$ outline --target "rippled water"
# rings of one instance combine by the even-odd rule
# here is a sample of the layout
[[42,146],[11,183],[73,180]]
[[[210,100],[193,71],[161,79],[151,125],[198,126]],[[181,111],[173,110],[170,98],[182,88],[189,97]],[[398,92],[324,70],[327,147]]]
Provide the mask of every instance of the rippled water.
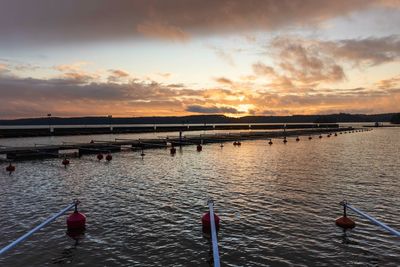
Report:
[[5,164],[1,164],[0,179],[0,246],[2,247],[65,206],[76,196],[82,201],[81,210],[88,218],[87,230],[84,238],[77,243],[65,234],[65,215],[0,258],[0,266],[208,266],[210,243],[201,234],[201,216],[207,210],[206,199],[210,196],[216,200],[215,208],[222,221],[219,239],[222,266],[400,266],[400,240],[349,212],[359,225],[345,236],[333,221],[341,215],[340,201],[346,199],[356,207],[380,219],[396,229],[400,230],[400,128],[385,128],[367,132],[342,135],[336,137],[308,140],[303,139],[297,143],[292,139],[285,145],[277,141],[270,147],[263,141],[244,141],[239,148],[227,143],[221,149],[218,144],[204,146],[201,153],[196,152],[194,146],[185,147],[174,156],[170,156],[168,150],[161,149],[147,150],[143,161],[137,152],[114,153],[111,163],[96,162],[93,155],[71,160],[71,165],[66,169],[62,168],[59,159],[19,162],[15,173],[10,176],[4,172]]

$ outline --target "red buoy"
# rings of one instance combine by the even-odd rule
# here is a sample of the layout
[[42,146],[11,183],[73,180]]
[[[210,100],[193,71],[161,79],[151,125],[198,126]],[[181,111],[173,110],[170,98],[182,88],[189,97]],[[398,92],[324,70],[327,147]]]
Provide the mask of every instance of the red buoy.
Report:
[[66,159],[63,159],[62,163],[66,168],[68,164],[69,166],[70,162],[69,160],[65,158]]
[[285,136],[283,142],[284,143],[286,144],[288,142]]
[[337,133],[335,133],[334,136],[337,136]]
[[309,136],[308,139],[311,140],[312,138],[313,137]]
[[[210,213],[208,212],[202,216],[202,231],[209,234],[211,231],[211,224]],[[218,232],[220,227],[220,219],[214,212],[214,220],[217,233]]]
[[111,161],[112,159],[112,155],[110,154],[109,153],[106,157],[107,162],[108,161]]
[[171,147],[170,152],[171,156],[172,155],[176,154],[176,148],[175,147]]
[[235,142],[234,140],[233,145],[236,146],[237,144],[236,140]]
[[322,138],[322,135],[320,135],[319,138]]
[[10,173],[10,174],[15,171],[15,166],[10,163],[6,168],[6,171]]
[[99,161],[103,159],[103,154],[99,153],[98,155],[97,153],[97,158]]
[[202,147],[199,143],[199,145],[197,145],[197,150],[198,152],[202,151]]
[[237,143],[237,146],[241,146],[241,142],[239,140]]
[[273,143],[271,139],[268,143],[270,145],[274,144]]
[[86,220],[86,216],[82,213],[78,212],[77,207],[77,205],[81,202],[77,201],[75,203],[75,209],[73,213],[69,215],[66,222],[67,222],[67,227],[69,231],[84,230],[85,228]]
[[356,225],[354,221],[349,218],[345,216],[341,216],[343,217],[340,217],[335,221],[336,225],[344,229],[351,229],[355,227]]
[[301,140],[300,139],[298,136],[296,139],[297,142]]

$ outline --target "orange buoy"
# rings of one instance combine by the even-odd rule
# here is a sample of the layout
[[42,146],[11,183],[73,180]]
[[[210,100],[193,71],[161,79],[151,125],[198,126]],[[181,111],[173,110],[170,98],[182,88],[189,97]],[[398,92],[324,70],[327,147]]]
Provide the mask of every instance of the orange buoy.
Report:
[[309,136],[308,139],[311,140],[312,138],[313,137]]
[[239,140],[237,143],[237,146],[241,146],[241,142]]
[[297,142],[300,141],[299,137],[297,137],[296,140]]
[[222,148],[225,146],[221,143],[220,146]]
[[98,155],[97,153],[97,158],[99,161],[103,159],[103,154],[99,153]]
[[336,225],[344,229],[351,229],[355,227],[356,225],[354,221],[347,217],[347,201],[345,200],[340,203],[343,207],[343,216],[336,219],[335,221]]
[[286,144],[288,142],[285,136],[283,142],[284,143]]
[[337,136],[337,133],[335,133],[334,136]]
[[274,144],[273,143],[271,139],[268,143],[270,145]]
[[[205,233],[209,234],[211,231],[211,224],[210,213],[208,212],[202,216],[202,229],[203,233]],[[218,232],[220,227],[220,218],[214,212],[214,219],[216,231]]]
[[64,165],[65,168],[68,167],[66,166],[70,164],[70,161],[69,160],[65,158],[64,160],[63,158],[62,165]]
[[108,154],[105,159],[108,161],[111,161],[112,159],[112,155],[110,154]]
[[236,146],[237,144],[236,140],[235,142],[234,140],[233,145]]
[[327,137],[331,137],[331,134],[328,134]]
[[340,217],[335,221],[336,225],[344,229],[351,229],[355,227],[356,225],[354,221],[349,218],[345,216],[341,216],[343,217]]
[[322,135],[320,135],[319,138],[322,138]]
[[6,171],[10,173],[10,174],[15,171],[15,166],[10,163],[6,168]]
[[171,147],[170,152],[171,156],[172,155],[176,154],[176,148],[175,147]]
[[199,143],[199,145],[197,145],[197,150],[198,152],[202,151],[202,147]]

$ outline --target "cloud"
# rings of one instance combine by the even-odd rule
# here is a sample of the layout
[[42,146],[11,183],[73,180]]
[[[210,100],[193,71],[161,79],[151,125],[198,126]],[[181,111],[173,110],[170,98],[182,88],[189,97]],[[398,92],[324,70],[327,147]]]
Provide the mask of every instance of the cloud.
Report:
[[118,69],[111,69],[107,71],[111,74],[107,77],[108,82],[118,82],[124,79],[129,77],[129,73],[126,72],[122,70]]
[[225,107],[209,106],[191,105],[186,108],[186,111],[194,113],[211,114],[225,114],[227,113],[232,114],[236,114],[245,113],[240,111],[239,112],[236,108],[230,107]]
[[380,89],[386,89],[399,88],[400,86],[400,75],[398,75],[396,76],[391,78],[378,81],[376,84]]
[[7,65],[6,64],[2,64],[1,62],[0,67],[0,73],[2,73],[8,71]]
[[61,72],[78,72],[82,70],[82,67],[89,65],[91,63],[84,61],[80,61],[69,64],[62,64],[54,66],[53,69],[57,70]]
[[[367,110],[371,113],[390,112],[397,112],[400,101],[400,91],[396,83],[384,82],[385,86],[380,89],[362,88],[341,88],[329,87],[316,89],[312,88],[306,91],[275,91],[265,90],[252,83],[244,84],[233,82],[227,89],[215,88],[207,88],[200,90],[191,89],[184,84],[176,84],[167,85],[147,80],[143,81],[137,79],[118,82],[100,81],[97,77],[89,80],[82,77],[74,77],[76,73],[72,72],[71,77],[64,76],[48,79],[23,78],[10,73],[6,75],[0,75],[0,93],[2,100],[0,107],[0,117],[17,117],[40,116],[50,113],[60,116],[79,116],[112,114],[116,116],[180,115],[197,113],[208,114],[234,114],[243,115],[250,114],[259,115],[272,114],[279,115],[328,113],[332,111],[345,112],[359,110]],[[259,65],[259,71],[263,70],[264,65]],[[267,74],[275,72],[266,71]],[[264,70],[270,70],[267,66]],[[231,79],[220,77],[227,80]]]
[[157,73],[157,75],[165,79],[169,79],[172,75],[172,73],[166,72],[161,72]]
[[222,48],[217,47],[212,45],[208,45],[209,48],[214,51],[217,56],[223,61],[226,63],[231,66],[235,66],[235,63],[233,58],[231,54],[230,54],[225,50]]
[[400,36],[389,36],[377,38],[351,39],[332,41],[326,41],[315,39],[306,39],[301,37],[291,36],[280,36],[275,38],[266,47],[267,54],[272,58],[274,67],[265,64],[261,62],[257,62],[252,65],[254,74],[259,77],[263,77],[267,79],[269,83],[267,85],[270,89],[282,92],[303,92],[312,90],[312,88],[317,88],[322,84],[332,84],[346,80],[345,67],[372,67],[377,65],[400,60]]
[[182,30],[182,29],[178,27],[165,24],[163,24],[155,22],[145,22],[145,23],[137,25],[137,31],[142,34],[149,37],[163,39],[167,40],[186,41],[189,39],[189,35]]
[[214,80],[219,83],[225,85],[232,85],[233,83],[230,79],[223,77],[217,77],[219,78],[215,78]]
[[267,50],[274,49],[278,56],[282,56],[287,59],[290,58],[297,59],[298,63],[314,68],[320,67],[327,63],[333,64],[340,61],[346,63],[351,63],[355,65],[361,65],[374,66],[390,62],[397,61],[400,59],[400,35],[390,35],[392,36],[349,39],[331,41],[327,41],[315,39],[309,39],[293,36],[283,36],[275,38],[270,45],[267,46]]
[[186,1],[174,0],[167,1],[161,0],[146,1],[132,0],[90,0],[80,1],[58,0],[56,5],[50,0],[3,0],[0,12],[0,28],[1,44],[15,44],[28,46],[34,44],[42,44],[96,41],[125,40],[134,37],[146,36],[183,41],[194,35],[265,31],[272,31],[290,27],[317,25],[336,17],[345,16],[354,12],[376,7],[382,7],[399,8],[399,3],[394,1],[366,0],[331,1],[309,0],[250,0],[246,1],[238,0],[190,0]]
[[[321,49],[312,42],[300,38],[278,37],[273,40],[269,47],[278,69],[274,69],[271,67],[264,67],[263,72],[269,72],[268,75],[273,76],[280,80],[289,80],[290,82],[299,86],[316,86],[321,83],[332,83],[341,81],[345,79],[345,74],[343,68],[334,60],[336,59],[327,53],[321,53]],[[253,69],[258,66],[254,65]],[[277,73],[283,73],[280,75]]]
[[315,44],[327,54],[329,54],[338,59],[350,61],[358,65],[360,64],[371,65],[377,65],[389,62],[400,60],[400,35],[393,35],[384,37],[377,38],[351,39],[341,40],[334,42],[319,42]]

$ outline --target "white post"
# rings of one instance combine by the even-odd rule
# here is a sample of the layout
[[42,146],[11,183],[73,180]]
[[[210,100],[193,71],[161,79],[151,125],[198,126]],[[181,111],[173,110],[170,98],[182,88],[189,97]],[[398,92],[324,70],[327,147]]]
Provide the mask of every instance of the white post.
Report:
[[208,203],[210,215],[211,231],[212,242],[213,252],[214,267],[220,267],[219,252],[218,248],[218,244],[216,232],[215,219],[214,215],[213,206],[214,202],[211,200],[209,200]]
[[31,230],[8,245],[0,250],[0,255],[6,252],[17,245],[25,240],[33,234],[38,231],[42,228],[56,219],[72,208],[75,207],[76,203],[77,202],[73,202],[56,214],[46,220],[42,223]]
[[383,228],[392,234],[398,237],[400,237],[400,232],[390,227],[374,218],[352,206],[348,204],[345,204],[345,206],[367,219],[378,226],[379,226]]

